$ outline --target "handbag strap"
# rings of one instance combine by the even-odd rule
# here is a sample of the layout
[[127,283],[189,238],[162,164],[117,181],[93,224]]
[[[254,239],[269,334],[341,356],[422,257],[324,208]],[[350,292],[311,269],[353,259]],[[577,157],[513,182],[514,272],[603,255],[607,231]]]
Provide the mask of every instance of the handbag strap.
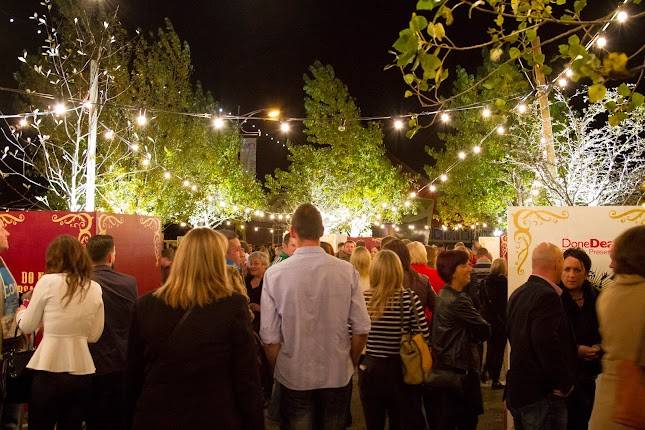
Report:
[[[420,334],[422,331],[418,314],[414,306],[414,302],[412,294],[409,294],[410,302],[409,311],[413,314],[417,329]],[[402,330],[406,331],[404,328],[405,327],[404,320],[404,305],[403,294],[405,289],[401,289],[400,298],[400,315]],[[412,329],[409,323],[407,327],[407,333],[411,335]],[[410,293],[413,292],[409,289]]]

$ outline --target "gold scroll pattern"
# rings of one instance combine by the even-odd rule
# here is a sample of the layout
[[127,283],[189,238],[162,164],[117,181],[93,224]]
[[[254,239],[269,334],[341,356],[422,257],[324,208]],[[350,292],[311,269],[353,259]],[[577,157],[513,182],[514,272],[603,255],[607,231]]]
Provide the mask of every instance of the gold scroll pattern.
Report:
[[161,255],[161,244],[162,240],[161,233],[161,224],[159,218],[149,217],[143,217],[139,218],[139,222],[146,228],[154,232],[153,240],[153,244],[156,263],[155,263],[158,267]]
[[543,224],[549,222],[556,223],[560,220],[569,219],[569,214],[566,210],[560,213],[556,213],[548,210],[536,209],[523,209],[513,213],[513,223],[516,229],[513,238],[515,242],[515,247],[517,251],[517,260],[516,264],[517,274],[521,275],[525,273],[524,265],[528,258],[529,249],[532,243],[533,238],[531,232],[531,227]]
[[617,220],[620,220],[621,223],[630,222],[640,223],[641,225],[645,225],[645,208],[634,208],[621,213],[615,210],[611,210],[609,214],[610,218]]
[[71,213],[63,216],[55,215],[52,216],[52,221],[61,225],[68,225],[72,228],[78,228],[79,232],[77,238],[82,244],[86,244],[91,236],[91,231],[93,224],[93,219],[91,214],[85,213]]
[[107,234],[108,228],[116,227],[124,223],[123,217],[119,217],[109,214],[100,213],[97,220],[98,230],[98,234],[104,235]]
[[16,216],[6,213],[0,213],[0,225],[4,226],[13,225],[24,222],[25,218],[25,215],[23,214]]

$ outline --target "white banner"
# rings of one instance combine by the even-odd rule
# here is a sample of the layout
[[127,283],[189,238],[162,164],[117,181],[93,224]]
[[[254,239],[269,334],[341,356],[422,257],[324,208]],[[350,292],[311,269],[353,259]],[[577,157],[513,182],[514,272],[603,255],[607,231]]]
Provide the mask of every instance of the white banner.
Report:
[[509,295],[517,288],[525,282],[531,273],[531,255],[535,247],[542,242],[550,242],[563,249],[579,247],[588,253],[592,261],[593,280],[598,281],[607,279],[611,274],[609,252],[613,240],[624,231],[633,226],[645,224],[645,207],[631,206],[600,206],[598,207],[511,207],[508,211],[508,263]]

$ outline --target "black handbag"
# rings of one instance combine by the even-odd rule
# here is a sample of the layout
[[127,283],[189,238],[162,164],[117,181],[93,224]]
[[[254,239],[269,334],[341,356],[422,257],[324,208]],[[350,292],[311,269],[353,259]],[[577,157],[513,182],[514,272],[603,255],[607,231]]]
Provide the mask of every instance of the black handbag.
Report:
[[464,382],[466,375],[465,373],[461,373],[455,370],[434,368],[426,384],[426,386],[433,390],[448,392],[459,396],[463,396],[464,390]]
[[26,403],[30,400],[32,376],[32,371],[26,367],[35,352],[33,349],[21,350],[21,342],[16,341],[19,339],[17,335],[18,328],[16,328],[16,336],[11,340],[14,342],[3,342],[3,346],[8,345],[7,351],[2,354],[2,392],[5,403]]

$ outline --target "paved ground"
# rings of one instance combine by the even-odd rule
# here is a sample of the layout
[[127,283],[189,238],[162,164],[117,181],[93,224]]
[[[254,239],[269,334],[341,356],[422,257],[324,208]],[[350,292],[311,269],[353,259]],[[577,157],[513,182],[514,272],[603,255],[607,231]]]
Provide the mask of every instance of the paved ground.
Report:
[[[502,399],[502,390],[492,391],[489,384],[488,386],[482,386],[482,390],[484,401],[485,414],[479,418],[478,430],[505,430],[504,421],[505,411]],[[352,398],[352,407],[353,425],[349,429],[356,430],[361,430],[365,428],[358,391],[358,387],[355,385]],[[278,430],[279,428],[275,423],[267,422],[267,430]]]

